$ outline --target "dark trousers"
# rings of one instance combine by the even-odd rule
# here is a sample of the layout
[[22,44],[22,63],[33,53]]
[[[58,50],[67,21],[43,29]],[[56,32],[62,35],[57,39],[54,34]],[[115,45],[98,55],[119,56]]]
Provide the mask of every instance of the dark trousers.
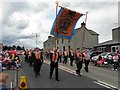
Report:
[[55,78],[57,81],[58,77],[58,62],[56,62],[56,63],[52,61],[50,65],[50,78],[51,78],[55,67]]
[[34,70],[36,76],[40,74],[41,67],[42,63],[41,65],[41,60],[40,59],[36,59],[34,62],[33,70]]
[[63,64],[67,64],[67,58],[69,57],[65,56],[64,57]]
[[28,55],[25,55],[25,62],[29,61],[28,60]]
[[82,65],[83,61],[81,60],[82,61],[78,60],[76,63],[77,68],[76,72],[79,76],[80,74],[80,70],[82,69]]
[[73,66],[73,62],[74,58],[72,55],[70,58],[70,65]]
[[87,73],[89,71],[88,68],[88,67],[90,60],[88,60],[84,59],[85,64],[85,68],[84,68]]
[[32,61],[32,57],[29,57],[29,62],[31,68],[33,62]]
[[62,60],[62,56],[59,56],[58,59],[58,60],[61,64]]
[[119,62],[113,62],[114,65],[113,66],[114,70],[117,69],[118,63]]

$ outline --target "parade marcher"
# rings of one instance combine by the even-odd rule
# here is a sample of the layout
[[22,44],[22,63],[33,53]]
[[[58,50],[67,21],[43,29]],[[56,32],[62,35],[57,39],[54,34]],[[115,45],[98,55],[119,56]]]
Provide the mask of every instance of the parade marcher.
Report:
[[108,65],[111,64],[113,64],[113,57],[111,52],[108,56]]
[[73,66],[74,54],[74,52],[72,48],[71,49],[69,52],[70,64],[72,66]]
[[63,53],[64,61],[63,59],[63,64],[67,64],[68,54],[68,53],[69,52],[65,51]]
[[30,50],[29,53],[29,62],[31,68],[32,65],[32,50]]
[[41,58],[41,64],[43,64],[44,60],[43,55],[43,51],[40,52],[40,53],[42,57],[41,56],[42,60]]
[[50,60],[52,63],[52,56],[54,52],[52,49],[49,54],[50,56]]
[[28,60],[29,51],[27,50],[25,50],[25,62],[29,61]]
[[37,47],[34,53],[35,55],[35,57],[33,69],[35,73],[35,77],[39,77],[37,76],[40,75],[41,65],[42,65],[43,57],[41,54],[41,53]]
[[30,66],[32,66],[34,62],[34,61],[36,58],[34,52],[35,52],[34,49],[31,53],[31,59]]
[[6,85],[8,78],[8,74],[6,73],[0,73],[0,90],[8,90],[8,89]]
[[120,66],[120,52],[118,52],[118,59],[119,57],[118,62],[118,66]]
[[57,49],[53,48],[53,53],[51,50],[51,57],[50,70],[50,77],[49,77],[51,80],[54,69],[55,67],[55,77],[56,81],[59,81],[58,76],[58,54]]
[[113,58],[113,62],[114,66],[113,65],[113,70],[117,70],[118,63],[118,59],[119,59],[118,55],[115,51]]
[[76,60],[76,64],[77,68],[76,73],[77,74],[80,76],[81,76],[80,70],[82,69],[83,58],[81,57],[83,56],[81,52],[80,53],[80,48],[77,48],[76,55],[75,53]]
[[60,50],[58,52],[58,60],[61,64],[62,60],[62,54]]
[[83,55],[84,53],[84,59],[85,67],[84,68],[86,72],[90,71],[88,70],[88,66],[90,61],[90,56],[88,52],[86,51],[84,51]]

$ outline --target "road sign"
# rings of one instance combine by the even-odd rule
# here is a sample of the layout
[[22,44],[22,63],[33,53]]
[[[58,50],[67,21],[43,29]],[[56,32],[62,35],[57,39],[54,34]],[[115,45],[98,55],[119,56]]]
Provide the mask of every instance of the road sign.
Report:
[[20,89],[27,89],[28,88],[27,85],[26,76],[21,76],[20,79]]

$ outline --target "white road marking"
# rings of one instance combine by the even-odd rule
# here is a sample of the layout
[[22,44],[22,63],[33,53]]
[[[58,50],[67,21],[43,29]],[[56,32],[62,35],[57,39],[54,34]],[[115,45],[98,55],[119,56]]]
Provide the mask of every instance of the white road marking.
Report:
[[116,87],[112,85],[106,83],[99,80],[97,81],[92,81],[97,84],[98,84],[107,88],[109,88],[113,90],[120,90],[120,89],[119,89]]
[[118,88],[114,86],[106,83],[99,80],[97,81],[99,82],[109,86],[113,88]]
[[[97,81],[92,81],[95,83],[104,87],[114,90],[118,90],[118,88],[112,85],[106,83],[99,80]],[[63,70],[72,74],[76,75],[77,77],[76,71],[70,69],[61,65],[59,65],[59,69]],[[45,60],[43,61],[47,64],[50,64],[50,61]]]
[[93,82],[95,83],[102,86],[110,89],[111,88],[107,86],[98,82],[94,81]]

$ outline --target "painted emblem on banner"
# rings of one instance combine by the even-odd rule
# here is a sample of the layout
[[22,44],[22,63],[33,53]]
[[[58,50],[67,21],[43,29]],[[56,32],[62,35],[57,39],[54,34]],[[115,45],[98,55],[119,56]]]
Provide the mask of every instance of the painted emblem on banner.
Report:
[[70,10],[67,14],[62,17],[61,16],[60,22],[58,26],[58,33],[64,34],[68,34],[69,30],[69,28],[72,22],[74,17],[75,17],[76,14],[77,13]]

